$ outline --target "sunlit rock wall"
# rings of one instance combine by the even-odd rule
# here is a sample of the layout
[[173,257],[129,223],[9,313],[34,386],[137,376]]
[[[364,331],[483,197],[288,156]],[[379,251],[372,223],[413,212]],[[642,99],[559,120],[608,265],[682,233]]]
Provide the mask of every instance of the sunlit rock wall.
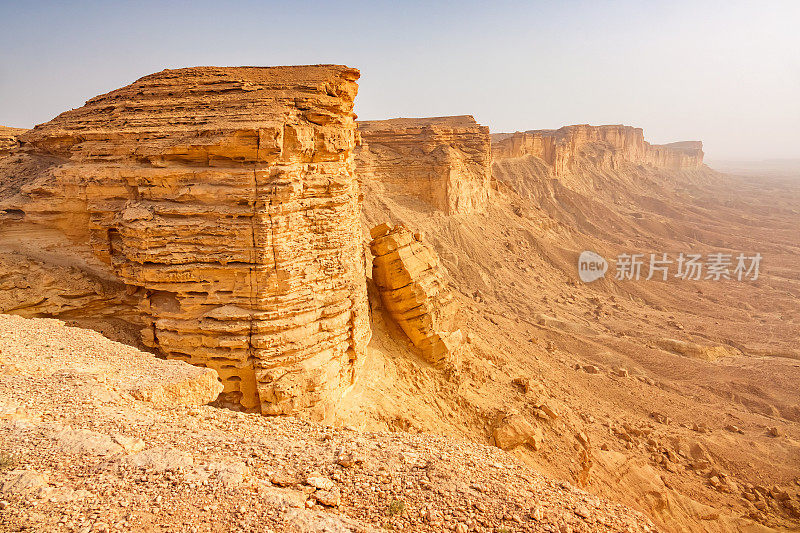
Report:
[[[20,136],[20,148],[0,161],[0,244],[40,259],[37,268],[54,271],[66,264],[74,275],[101,280],[107,285],[103,297],[88,289],[85,305],[70,306],[70,316],[103,311],[110,300],[141,332],[142,341],[161,354],[218,370],[228,399],[269,415],[305,411],[318,419],[330,419],[337,399],[351,386],[369,336],[363,254],[359,223],[360,201],[352,154],[358,136],[352,110],[359,71],[343,66],[318,65],[303,67],[247,68],[203,67],[161,71],[99,97]],[[64,309],[55,304],[72,283],[56,275],[52,286],[37,297],[35,316],[60,316]],[[55,236],[35,250],[29,235],[47,234]],[[0,279],[19,277],[10,266]]]

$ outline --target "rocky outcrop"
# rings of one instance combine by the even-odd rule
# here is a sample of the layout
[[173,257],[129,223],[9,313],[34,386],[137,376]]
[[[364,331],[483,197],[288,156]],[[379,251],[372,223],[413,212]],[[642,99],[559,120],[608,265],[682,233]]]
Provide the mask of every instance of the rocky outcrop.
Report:
[[[363,255],[360,238],[360,199],[352,158],[357,135],[352,109],[359,71],[343,66],[318,65],[303,67],[245,68],[204,67],[162,71],[94,99],[22,135],[14,161],[0,163],[0,211],[6,214],[0,228],[0,245],[37,261],[42,274],[53,279],[51,285],[30,302],[36,316],[103,314],[111,299],[118,308],[113,313],[141,329],[142,342],[161,354],[218,370],[228,398],[269,415],[307,410],[317,419],[329,419],[337,399],[352,383],[369,335]],[[64,297],[71,276],[85,281],[81,306]],[[20,275],[11,268],[1,273],[15,289]],[[50,236],[45,244],[35,241],[41,234]],[[58,269],[70,272],[65,282]]]
[[424,243],[420,234],[414,234],[401,224],[393,228],[387,224],[381,224],[371,230],[372,241],[370,245],[373,256],[373,278],[384,306],[393,320],[399,325],[422,356],[436,367],[457,366],[463,345],[463,337],[461,331],[455,327],[455,303],[442,278],[438,257],[433,249]]
[[526,417],[519,414],[512,414],[505,417],[494,427],[492,435],[493,443],[498,447],[505,450],[509,450],[521,445],[530,445],[535,451],[541,448],[543,440],[543,432],[541,428]]
[[427,208],[444,212],[449,215],[482,212],[486,207],[490,192],[491,164],[491,143],[488,128],[477,124],[472,116],[443,117],[408,119],[404,118],[376,121],[360,121],[358,125],[362,142],[356,153],[359,177],[363,180],[377,180],[384,185],[386,194],[411,200],[417,205],[421,199]]
[[6,155],[17,145],[16,138],[23,133],[27,131],[26,129],[6,127],[7,126],[0,126],[0,157]]
[[721,344],[700,344],[689,341],[668,338],[658,339],[657,344],[662,348],[684,356],[709,361],[714,361],[721,358],[730,357],[737,355],[737,350],[731,347]]
[[619,125],[593,126],[584,124],[564,127],[557,130],[540,130],[492,135],[492,154],[495,159],[520,157],[530,155],[537,157],[552,167],[556,177],[575,170],[580,159],[585,158],[591,160],[595,166],[605,169],[618,169],[624,162],[670,169],[693,168],[701,166],[703,162],[702,142],[696,141],[680,142],[662,145],[652,145],[644,140],[642,128]]

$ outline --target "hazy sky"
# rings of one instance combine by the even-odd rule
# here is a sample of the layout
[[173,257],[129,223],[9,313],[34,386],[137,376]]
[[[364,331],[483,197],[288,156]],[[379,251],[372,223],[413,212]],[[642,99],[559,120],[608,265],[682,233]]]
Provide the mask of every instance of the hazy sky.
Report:
[[800,0],[769,1],[684,1],[398,2],[321,2],[213,1],[59,2],[0,0],[0,125],[31,127],[98,95],[160,69],[199,65],[269,65],[340,63],[359,68],[362,73],[356,111],[362,119],[470,114],[496,132],[559,127],[576,123],[637,125],[644,128],[646,138],[654,142],[701,139],[710,158],[800,158]]

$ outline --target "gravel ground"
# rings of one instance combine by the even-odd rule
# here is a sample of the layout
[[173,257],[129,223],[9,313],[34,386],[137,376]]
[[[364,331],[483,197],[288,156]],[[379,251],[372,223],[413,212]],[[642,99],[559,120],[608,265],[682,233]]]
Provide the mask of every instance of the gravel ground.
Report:
[[[213,392],[195,368],[161,360],[82,329],[66,327],[56,320],[30,319],[0,315],[0,531],[371,531],[375,530],[484,532],[525,531],[653,531],[653,525],[641,514],[539,475],[497,448],[427,434],[365,433],[313,424],[291,418],[270,418],[202,405],[179,405],[209,401],[202,397]],[[177,398],[162,395],[157,403],[136,398],[137,383],[167,387],[172,380],[183,384],[188,396]]]

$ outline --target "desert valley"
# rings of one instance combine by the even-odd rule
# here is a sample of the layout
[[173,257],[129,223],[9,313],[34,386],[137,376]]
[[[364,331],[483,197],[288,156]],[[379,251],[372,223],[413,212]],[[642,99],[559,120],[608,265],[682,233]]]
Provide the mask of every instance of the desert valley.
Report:
[[[570,125],[553,130],[493,132],[469,115],[360,121],[353,112],[361,72],[348,66],[198,67],[158,71],[30,129],[0,128],[0,529],[6,531],[448,531],[465,532],[582,531],[759,532],[800,530],[800,173],[722,172],[706,165],[701,141],[649,144],[646,131],[630,125]],[[586,282],[578,268],[583,251],[604,262],[604,274]],[[695,277],[685,272],[690,255],[702,259]]]

